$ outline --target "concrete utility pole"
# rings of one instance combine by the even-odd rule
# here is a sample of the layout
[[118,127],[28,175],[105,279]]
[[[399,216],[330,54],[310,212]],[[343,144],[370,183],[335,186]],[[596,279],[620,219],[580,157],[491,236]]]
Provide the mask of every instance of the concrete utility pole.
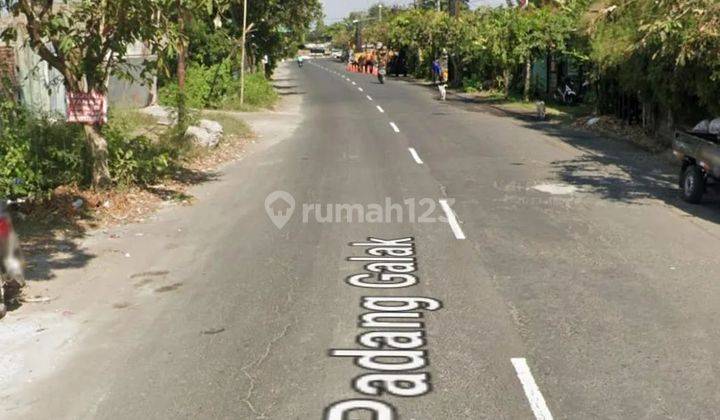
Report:
[[382,13],[383,5],[381,4],[379,4],[379,21],[382,22]]
[[245,68],[246,46],[247,19],[247,0],[244,0],[243,13],[243,28],[242,41],[241,64],[241,83],[240,102],[242,106],[244,103],[244,92]]

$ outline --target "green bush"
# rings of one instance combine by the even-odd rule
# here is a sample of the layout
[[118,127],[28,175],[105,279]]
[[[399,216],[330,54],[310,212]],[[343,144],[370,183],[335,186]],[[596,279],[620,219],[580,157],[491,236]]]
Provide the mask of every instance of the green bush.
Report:
[[[277,93],[271,84],[262,72],[255,73],[247,74],[245,78],[245,104],[250,107],[269,108],[273,106],[277,101],[279,97]],[[229,109],[241,109],[239,97],[240,85],[238,81],[234,90],[234,95],[227,99],[222,107]]]
[[[61,119],[38,116],[10,101],[0,99],[0,196],[9,198],[46,196],[57,187],[63,185],[90,185],[91,164],[83,130],[79,125],[67,124]],[[112,115],[109,124],[103,127],[103,133],[108,143],[110,173],[116,184],[124,185],[153,183],[170,171],[178,155],[168,142],[152,142],[148,137],[130,135],[140,121],[121,115]]]
[[136,127],[132,126],[132,119],[125,116],[119,116],[110,120],[110,123],[103,129],[103,133],[108,143],[110,173],[114,182],[119,185],[126,186],[138,184],[143,185],[152,184],[168,174],[173,165],[176,155],[167,142],[154,142],[145,136],[133,136],[129,134]]
[[[191,108],[202,109],[208,107],[217,107],[226,97],[229,91],[233,86],[233,79],[231,66],[230,62],[227,60],[222,63],[210,66],[204,66],[198,63],[192,63],[187,67],[185,92],[186,98],[186,106]],[[167,84],[160,89],[159,94],[161,104],[176,107],[178,100],[178,86],[176,81]]]
[[60,185],[87,182],[90,171],[81,129],[46,117],[36,117],[23,108],[10,101],[0,100],[0,196],[9,198],[42,195]]
[[[219,64],[208,66],[204,66],[198,63],[192,63],[188,66],[186,79],[185,102],[188,107],[197,109],[216,108],[241,110],[239,97],[240,91],[240,79],[233,71],[231,61],[227,60]],[[274,105],[278,99],[278,95],[262,72],[245,74],[245,108],[268,108]],[[177,82],[173,81],[160,88],[159,94],[161,104],[174,107],[178,106],[178,89]]]

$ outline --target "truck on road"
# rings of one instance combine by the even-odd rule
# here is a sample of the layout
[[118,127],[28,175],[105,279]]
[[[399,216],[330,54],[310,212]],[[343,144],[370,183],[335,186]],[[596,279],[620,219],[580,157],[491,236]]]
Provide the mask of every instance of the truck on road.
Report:
[[697,204],[701,202],[708,183],[720,179],[720,134],[676,131],[672,146],[674,155],[681,161],[681,167],[679,183],[682,198],[689,203]]

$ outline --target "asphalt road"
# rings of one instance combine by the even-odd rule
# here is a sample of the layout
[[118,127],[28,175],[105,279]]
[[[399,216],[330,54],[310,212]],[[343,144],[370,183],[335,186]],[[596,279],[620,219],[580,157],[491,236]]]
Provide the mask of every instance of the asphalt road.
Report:
[[[676,200],[674,168],[621,143],[546,124],[498,115],[491,110],[459,101],[439,102],[432,90],[392,78],[383,86],[372,77],[346,73],[340,64],[320,59],[286,71],[280,90],[289,101],[302,101],[299,127],[282,141],[272,141],[224,171],[215,182],[198,190],[198,204],[162,212],[155,220],[121,229],[124,238],[111,247],[127,249],[132,259],[108,252],[107,241],[92,242],[99,256],[75,273],[88,294],[67,304],[79,322],[55,325],[69,332],[62,340],[33,349],[35,360],[45,351],[53,367],[30,383],[21,381],[2,392],[3,418],[164,419],[168,418],[317,419],[338,401],[369,398],[392,408],[400,419],[720,419],[719,364],[720,269],[715,261],[720,244],[718,206],[686,207]],[[366,362],[332,350],[371,350],[357,337],[370,331],[398,331],[425,338],[413,352],[418,368],[401,370],[402,353],[373,360],[390,371],[357,366]],[[348,258],[387,259],[387,247],[374,257],[369,246],[351,246],[370,239],[407,240],[397,265],[368,277],[403,271],[416,284],[402,288],[374,289],[351,286],[347,279],[369,272],[371,262]],[[266,197],[276,191],[288,192],[295,202],[293,215],[280,230],[266,213]],[[381,377],[372,376],[362,389],[362,374],[407,375],[418,382],[394,388],[395,393],[423,394],[403,397],[381,390],[379,395],[365,395]],[[368,297],[427,298],[418,309],[370,308]],[[361,315],[386,311],[378,321],[419,324],[363,326]],[[364,217],[348,222],[346,205],[359,205]],[[273,212],[285,212],[289,206],[270,199]],[[357,411],[345,420],[372,418]]]

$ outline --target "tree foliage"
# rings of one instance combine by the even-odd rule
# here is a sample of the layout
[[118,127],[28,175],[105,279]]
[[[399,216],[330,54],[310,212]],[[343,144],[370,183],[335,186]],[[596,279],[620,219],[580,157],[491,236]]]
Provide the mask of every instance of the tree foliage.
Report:
[[[26,22],[24,28],[27,42],[40,57],[63,76],[65,87],[71,92],[106,92],[107,81],[111,75],[130,78],[133,72],[127,61],[128,47],[137,42],[145,42],[152,48],[156,48],[162,33],[161,4],[154,0],[81,0],[56,2],[52,0],[0,0],[0,5],[12,11],[15,16],[24,16]],[[91,153],[93,165],[93,186],[106,187],[111,181],[108,159],[108,144],[97,126],[85,125],[88,147]],[[9,28],[2,32],[5,40],[16,38],[15,28]]]
[[600,74],[615,74],[624,93],[637,93],[643,102],[658,105],[679,115],[706,112],[720,114],[720,4],[714,0],[661,0],[650,2],[642,2],[623,0],[612,0],[596,4],[597,17],[589,22],[588,31],[591,37],[591,58],[598,66]]

